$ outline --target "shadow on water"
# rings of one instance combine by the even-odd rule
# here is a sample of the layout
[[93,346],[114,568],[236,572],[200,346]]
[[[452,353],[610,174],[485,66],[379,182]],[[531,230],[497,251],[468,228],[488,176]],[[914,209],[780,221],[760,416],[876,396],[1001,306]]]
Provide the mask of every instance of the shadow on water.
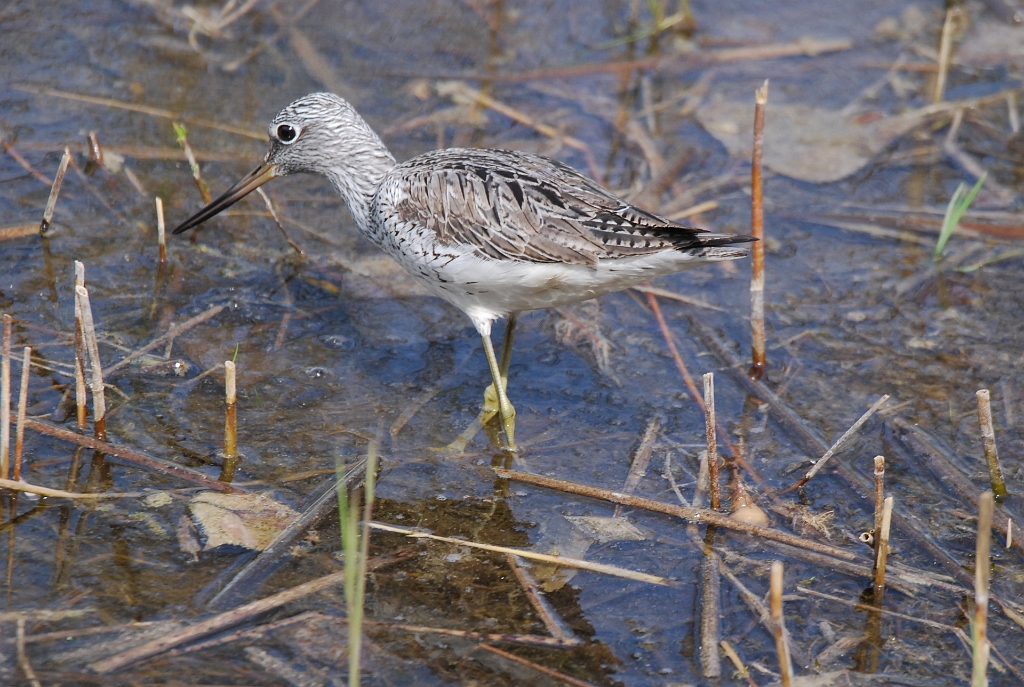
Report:
[[[0,310],[13,317],[11,388],[17,405],[23,346],[33,347],[26,412],[40,424],[75,429],[74,260],[84,264],[105,375],[109,443],[191,470],[180,473],[28,428],[22,478],[66,492],[137,494],[104,500],[3,495],[0,545],[5,567],[0,678],[71,684],[343,684],[347,645],[343,591],[337,584],[173,646],[107,676],[93,672],[106,658],[210,618],[219,590],[254,561],[249,523],[286,521],[331,490],[337,457],[355,461],[383,427],[376,520],[449,538],[433,542],[375,530],[370,547],[364,675],[369,684],[540,684],[547,668],[586,684],[767,684],[779,667],[770,628],[758,620],[771,560],[785,560],[785,615],[796,672],[884,673],[909,684],[967,683],[971,661],[956,632],[972,617],[977,493],[988,485],[974,391],[988,387],[1007,490],[995,528],[1022,517],[1024,392],[1021,327],[1020,103],[1024,32],[985,3],[952,15],[953,62],[938,106],[933,104],[945,14],[937,5],[787,2],[783,6],[618,2],[246,3],[228,6],[99,0],[47,8],[16,0],[0,6],[0,59],[7,66],[0,95]],[[204,180],[216,195],[264,156],[265,125],[284,104],[311,91],[331,90],[352,101],[401,161],[436,147],[479,146],[523,150],[561,159],[653,212],[721,232],[749,232],[751,95],[770,77],[765,162],[768,369],[758,388],[742,380],[750,338],[747,262],[723,263],[659,279],[652,287],[683,363],[694,376],[714,371],[725,504],[744,493],[778,529],[829,550],[825,554],[719,527],[714,536],[673,516],[498,477],[493,469],[521,470],[671,504],[699,505],[705,412],[688,393],[645,294],[629,292],[521,317],[510,375],[521,455],[502,452],[498,425],[475,423],[490,373],[465,315],[428,295],[357,231],[346,209],[324,180],[285,178],[265,187],[283,229],[306,256],[297,256],[256,194],[187,238],[168,237],[166,264],[158,260],[155,196],[172,227],[204,204],[171,124],[182,123]],[[230,609],[339,571],[337,513],[326,507],[300,529],[266,574],[232,592]],[[1022,555],[999,536],[992,551],[994,685],[1020,678]],[[890,574],[880,614],[871,605],[871,551],[859,538],[873,529],[873,456],[886,455],[886,494],[895,497]],[[232,511],[205,495],[224,465],[224,361],[237,364],[238,461],[231,486],[269,497]],[[988,180],[938,263],[932,255],[948,198],[983,168]],[[469,541],[584,559],[663,578],[630,579],[474,549]],[[721,567],[716,630],[749,674],[702,644],[708,569]],[[882,393],[892,396],[819,474],[798,490],[783,494]],[[65,145],[73,158],[47,235],[37,229]],[[216,533],[199,512],[216,513],[234,543],[209,547]],[[103,160],[88,152],[87,133],[96,132]]]

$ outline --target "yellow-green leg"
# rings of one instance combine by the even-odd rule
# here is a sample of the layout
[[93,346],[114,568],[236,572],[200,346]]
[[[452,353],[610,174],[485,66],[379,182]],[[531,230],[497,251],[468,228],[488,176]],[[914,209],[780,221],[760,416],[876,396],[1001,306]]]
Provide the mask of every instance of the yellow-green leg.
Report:
[[508,399],[506,391],[508,370],[511,354],[511,345],[514,334],[515,316],[510,316],[503,347],[501,366],[497,360],[489,334],[481,336],[485,353],[492,376],[492,384],[485,393],[485,412],[482,416],[488,418],[493,415],[487,412],[487,402],[488,392],[497,391],[497,411],[500,417],[506,440],[507,448],[512,451],[516,450],[514,439],[514,427],[515,411]]
[[[503,386],[507,392],[509,368],[518,316],[518,313],[511,313],[508,318],[504,334],[502,349],[498,366]],[[495,389],[494,383],[485,388],[482,421],[485,425],[499,410],[498,396]]]

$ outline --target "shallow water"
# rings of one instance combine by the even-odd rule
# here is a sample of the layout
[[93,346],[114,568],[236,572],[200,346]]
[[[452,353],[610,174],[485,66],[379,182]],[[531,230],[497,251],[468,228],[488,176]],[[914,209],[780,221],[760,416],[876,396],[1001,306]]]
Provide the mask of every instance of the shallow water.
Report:
[[[694,4],[696,31],[609,45],[652,24],[646,5],[630,21],[630,3],[362,3],[322,0],[288,29],[302,5],[257,6],[221,32],[187,41],[191,21],[178,5],[94,1],[46,8],[16,0],[0,7],[0,134],[43,177],[52,178],[66,144],[83,168],[89,130],[125,164],[84,177],[69,169],[50,234],[0,239],[0,307],[16,319],[14,350],[35,347],[27,413],[73,427],[73,261],[84,262],[105,367],[210,306],[226,308],[152,353],[181,363],[185,378],[147,365],[128,365],[107,377],[110,439],[218,476],[223,429],[223,361],[235,359],[239,372],[239,445],[245,457],[234,479],[297,509],[342,459],[355,460],[379,431],[383,437],[376,519],[482,542],[557,552],[676,579],[678,587],[663,587],[587,572],[545,578],[552,606],[584,643],[575,649],[501,647],[592,684],[657,685],[701,682],[696,630],[700,550],[679,520],[626,508],[622,514],[645,535],[641,541],[586,542],[565,516],[610,516],[606,503],[497,479],[491,467],[511,464],[492,425],[473,435],[461,456],[437,452],[473,426],[489,372],[466,316],[422,292],[358,232],[325,180],[285,178],[266,187],[291,237],[309,256],[298,260],[255,195],[189,238],[169,238],[167,265],[158,265],[153,195],[162,196],[170,227],[203,205],[166,116],[68,98],[68,92],[169,111],[182,120],[214,196],[262,159],[264,126],[282,106],[305,93],[328,88],[350,99],[401,160],[441,145],[516,148],[549,155],[593,173],[621,194],[639,193],[652,179],[652,167],[677,167],[660,193],[641,195],[647,207],[669,213],[712,199],[719,206],[690,221],[717,231],[749,231],[749,166],[682,110],[685,95],[704,79],[702,103],[748,101],[765,78],[771,78],[769,110],[797,104],[838,111],[876,83],[899,56],[911,64],[862,102],[862,121],[927,105],[942,16],[936,7],[889,2],[858,3]],[[925,471],[896,420],[918,425],[962,463],[975,485],[986,488],[974,391],[991,388],[999,449],[1010,494],[1024,490],[1020,255],[961,273],[954,268],[1005,255],[1019,238],[1020,138],[1012,134],[1004,95],[967,110],[957,141],[1011,196],[981,191],[981,233],[954,236],[938,268],[931,253],[942,210],[959,182],[975,180],[940,151],[952,115],[931,118],[882,146],[865,167],[840,181],[820,184],[769,171],[766,183],[768,386],[829,444],[884,393],[893,398],[835,458],[870,480],[872,456],[887,455],[889,492],[926,534],[973,576],[975,508]],[[28,659],[43,680],[63,684],[306,684],[258,659],[258,648],[319,684],[343,684],[345,630],[334,618],[320,618],[208,650],[150,660],[112,678],[89,675],[86,664],[140,640],[142,629],[83,635],[83,628],[204,618],[204,587],[245,554],[234,551],[184,553],[177,536],[191,491],[153,508],[129,498],[91,506],[54,500],[5,500],[5,611],[87,610],[85,617],[48,621],[28,615]],[[650,420],[660,426],[639,495],[675,503],[664,464],[691,500],[704,438],[703,414],[685,388],[644,295],[624,292],[559,311],[526,313],[521,319],[509,381],[523,453],[514,467],[619,491]],[[790,486],[818,456],[751,402],[688,322],[696,317],[747,359],[749,260],[664,277],[654,285],[701,300],[714,310],[658,299],[691,375],[715,371],[718,416],[734,446],[743,433],[752,473],[743,477],[776,526],[871,558],[856,536],[872,527],[871,501],[827,468],[801,491],[771,500],[765,491]],[[758,597],[767,591],[768,560],[786,561],[787,625],[800,655],[812,657],[849,637],[817,669],[853,667],[952,682],[970,676],[970,658],[951,632],[888,617],[874,665],[859,648],[865,612],[794,592],[798,584],[855,602],[870,580],[782,554],[772,543],[718,531],[725,563]],[[489,632],[546,634],[503,556],[374,533],[372,555],[403,557],[371,576],[366,612],[371,620]],[[365,665],[374,684],[535,684],[551,679],[478,647],[476,640],[370,626]],[[71,462],[80,462],[77,491],[179,490],[187,484],[29,431],[23,475],[30,483],[65,489]],[[1005,31],[990,11],[974,5],[945,94],[949,102],[1020,90],[1021,56],[989,63],[967,50]],[[337,570],[337,523],[330,519],[266,582],[245,592],[251,600]],[[0,230],[38,222],[50,188],[7,154],[0,156]],[[729,583],[722,583],[722,633],[748,665],[778,666],[772,640]],[[959,594],[929,588],[912,597],[889,589],[885,608],[966,628]],[[447,82],[462,75],[475,88],[584,144],[589,155],[490,108],[454,107]],[[851,38],[853,47],[819,55],[708,61],[713,51],[794,41]],[[1010,602],[1024,603],[1021,556],[999,545],[993,549],[993,588]],[[340,588],[260,617],[260,624],[314,609],[332,617],[345,611]],[[894,532],[892,562],[949,574],[903,534]],[[993,609],[990,633],[1011,662],[1024,630]],[[565,74],[560,67],[667,56],[634,69]],[[843,223],[907,231],[903,239],[840,228]],[[5,681],[19,675],[8,643],[1,648]],[[13,617],[0,616],[3,641],[14,636]],[[743,684],[723,657],[723,682]],[[990,670],[993,684],[1011,684],[1014,676]],[[67,639],[30,637],[60,630]]]

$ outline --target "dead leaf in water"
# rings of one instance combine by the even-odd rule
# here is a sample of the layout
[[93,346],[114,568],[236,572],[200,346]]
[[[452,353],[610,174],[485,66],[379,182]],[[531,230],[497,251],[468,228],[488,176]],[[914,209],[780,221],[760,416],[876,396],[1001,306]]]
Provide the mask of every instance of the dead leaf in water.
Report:
[[298,513],[290,507],[258,494],[226,494],[214,492],[205,492],[196,495],[188,505],[192,520],[205,540],[203,550],[207,551],[223,546],[236,546],[261,551],[267,547],[277,534],[298,517]]
[[[922,108],[891,116],[872,112],[847,113],[810,106],[769,103],[766,112],[763,163],[773,171],[796,179],[817,183],[834,182],[851,175],[866,165],[897,138],[918,126],[928,117],[951,108],[948,103]],[[754,103],[735,103],[720,101],[707,103],[697,110],[696,116],[701,125],[725,147],[731,155],[749,159],[751,155]]]

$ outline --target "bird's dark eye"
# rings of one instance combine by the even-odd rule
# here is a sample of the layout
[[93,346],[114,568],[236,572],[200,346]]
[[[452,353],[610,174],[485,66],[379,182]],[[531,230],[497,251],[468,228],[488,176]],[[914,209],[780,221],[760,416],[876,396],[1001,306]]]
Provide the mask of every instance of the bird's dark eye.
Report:
[[276,133],[279,140],[284,143],[290,143],[295,140],[298,134],[296,128],[288,124],[282,124],[277,127]]

